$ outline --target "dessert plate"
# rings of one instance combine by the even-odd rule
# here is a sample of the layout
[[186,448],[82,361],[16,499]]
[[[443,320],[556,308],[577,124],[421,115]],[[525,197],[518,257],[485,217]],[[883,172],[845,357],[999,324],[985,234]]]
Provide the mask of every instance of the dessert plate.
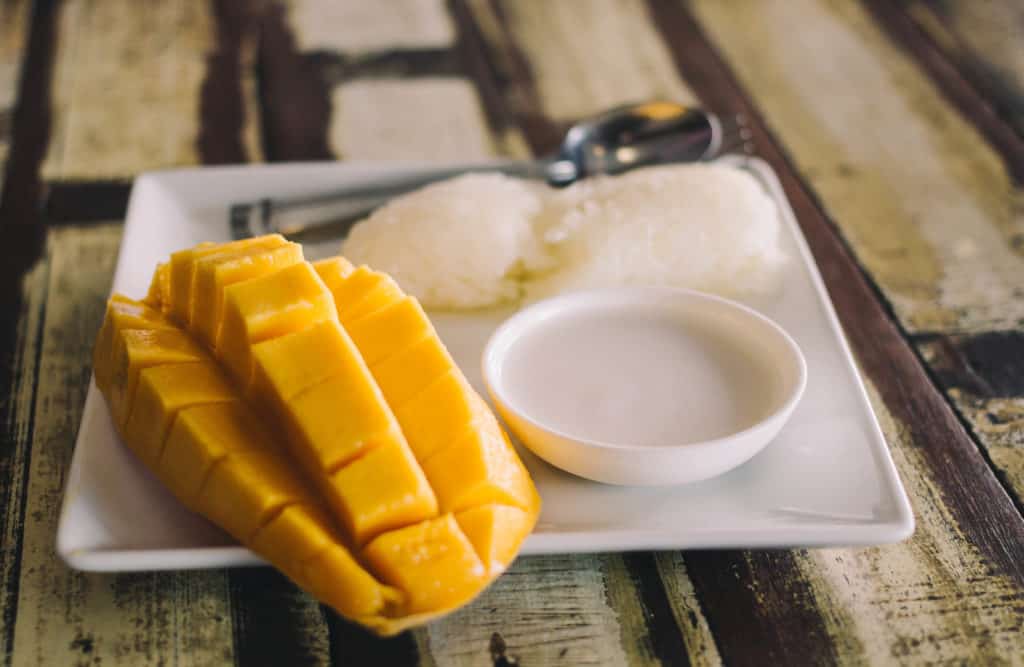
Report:
[[[520,452],[542,495],[544,506],[537,528],[524,545],[523,554],[702,548],[820,546],[890,543],[909,537],[915,525],[911,509],[816,266],[774,172],[761,160],[729,157],[721,161],[753,174],[778,205],[783,231],[783,248],[790,257],[779,294],[744,302],[781,325],[803,350],[807,365],[807,390],[786,425],[766,448],[743,465],[723,475],[691,484],[668,487],[622,487],[592,482],[554,468],[521,447]],[[101,395],[93,384],[89,389],[66,487],[57,537],[57,551],[72,568],[97,571],[178,569],[252,565],[263,561],[209,523],[184,509],[129,453],[114,431]],[[134,297],[144,296],[154,265],[176,250],[204,241],[229,240],[228,205],[265,196],[310,194],[344,185],[366,185],[437,165],[350,162],[203,168],[148,173],[135,180],[112,290]],[[488,338],[515,309],[467,313],[431,313],[435,326],[470,381],[486,396],[480,370],[481,353]],[[338,242],[305,246],[308,259],[337,253]]]

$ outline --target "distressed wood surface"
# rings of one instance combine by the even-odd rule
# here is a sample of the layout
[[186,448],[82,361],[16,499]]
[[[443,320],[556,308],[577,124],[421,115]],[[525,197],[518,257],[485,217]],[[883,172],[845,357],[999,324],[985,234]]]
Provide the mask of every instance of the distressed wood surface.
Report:
[[1012,0],[989,0],[985,2],[972,2],[941,0],[903,0],[904,9],[918,26],[929,35],[967,79],[983,93],[1000,115],[1013,125],[1020,135],[1024,137],[1024,6]]
[[[30,0],[15,0],[0,4],[0,174],[4,172],[12,138],[11,130],[15,105],[30,24],[29,22],[32,4]],[[3,179],[0,175],[0,193],[3,187]]]
[[[0,200],[0,228],[11,241],[0,250],[0,340],[3,344],[0,471],[0,660],[7,664],[385,664],[389,665],[895,663],[1020,664],[1024,649],[1024,521],[1020,514],[1024,475],[1024,266],[1024,226],[1012,138],[968,110],[990,96],[1007,128],[1016,52],[989,54],[985,45],[1009,42],[990,25],[1010,3],[898,3],[915,28],[942,47],[970,87],[942,80],[950,71],[898,42],[899,33],[872,1],[770,0],[758,3],[658,0],[601,0],[555,3],[526,0],[273,1],[163,0],[144,7],[122,1],[40,0],[30,37],[0,25],[0,64],[23,61],[29,73],[10,118],[10,184]],[[569,121],[614,104],[655,95],[693,101],[751,117],[757,151],[777,168],[814,251],[871,389],[871,396],[919,521],[916,535],[903,544],[875,548],[535,557],[522,559],[481,598],[449,619],[382,641],[335,616],[270,569],[117,576],[70,573],[54,556],[52,543],[60,496],[89,371],[88,350],[102,307],[119,236],[117,225],[82,225],[122,213],[128,178],[145,169],[206,163],[310,159],[470,159],[550,150]],[[967,55],[981,53],[1000,73],[1000,91],[982,85]],[[953,51],[928,21],[935,18],[961,49]],[[27,1],[0,5],[27,21]],[[39,204],[56,228],[46,234],[37,215]],[[0,74],[0,145],[3,140],[3,80]]]

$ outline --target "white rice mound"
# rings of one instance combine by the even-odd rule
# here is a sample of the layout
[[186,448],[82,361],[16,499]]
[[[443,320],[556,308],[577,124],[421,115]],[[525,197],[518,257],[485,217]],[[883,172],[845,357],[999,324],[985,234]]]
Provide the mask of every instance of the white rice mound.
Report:
[[646,168],[613,177],[587,179],[553,195],[535,225],[561,269],[530,286],[530,298],[538,298],[567,290],[602,286],[641,285],[685,287],[732,297],[759,295],[776,291],[785,257],[780,247],[780,224],[774,203],[752,175],[733,167],[709,164],[687,164]]
[[488,306],[522,297],[522,272],[543,265],[544,256],[533,230],[533,219],[541,210],[544,187],[499,174],[468,174],[428,186],[393,200],[353,227],[342,247],[342,252],[349,260],[390,274],[406,292],[418,298],[426,308],[467,309]]

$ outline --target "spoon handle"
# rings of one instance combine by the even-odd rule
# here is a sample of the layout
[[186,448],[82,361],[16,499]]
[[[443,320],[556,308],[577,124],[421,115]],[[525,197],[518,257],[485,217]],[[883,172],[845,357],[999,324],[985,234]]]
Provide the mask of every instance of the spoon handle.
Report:
[[497,173],[529,179],[545,179],[551,159],[510,162],[492,166],[426,169],[388,177],[386,181],[375,180],[365,185],[358,185],[315,194],[263,199],[233,204],[229,209],[229,221],[232,239],[240,239],[272,233],[279,233],[295,241],[303,242],[331,239],[343,239],[354,224],[394,197],[436,182],[466,173]]

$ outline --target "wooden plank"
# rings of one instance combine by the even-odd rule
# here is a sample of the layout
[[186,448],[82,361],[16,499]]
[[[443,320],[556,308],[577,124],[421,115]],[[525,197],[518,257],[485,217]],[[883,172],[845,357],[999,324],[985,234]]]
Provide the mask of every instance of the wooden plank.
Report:
[[287,14],[288,29],[297,38],[297,50],[305,52],[319,51],[345,53],[350,55],[369,54],[394,50],[435,49],[450,49],[455,43],[455,28],[442,0],[392,0],[386,3],[361,1],[339,3],[328,0],[291,0]]
[[[13,0],[0,4],[0,173],[3,174],[13,137],[12,130],[14,112],[25,53],[27,47],[32,0]],[[0,175],[0,193],[3,188],[3,177]]]
[[42,172],[46,180],[110,180],[128,178],[143,170],[197,164],[200,160],[199,148],[201,92],[206,72],[206,60],[215,50],[216,26],[208,3],[201,0],[174,0],[142,4],[128,0],[69,0],[61,5],[56,43],[57,52],[52,87],[53,128]]
[[114,575],[86,574],[69,570],[57,557],[53,543],[63,489],[90,374],[90,349],[103,313],[121,230],[117,224],[84,228],[66,228],[50,235],[45,309],[39,328],[38,384],[33,401],[30,462],[25,492],[25,515],[32,518],[24,523],[21,550],[22,565],[14,630],[13,665],[64,664],[86,661],[107,664],[165,664],[170,656],[197,664],[221,662],[232,659],[231,621],[224,573],[217,571]]
[[936,45],[961,72],[991,103],[1001,117],[1015,128],[1019,135],[1024,136],[1024,41],[1021,36],[1024,19],[1024,7],[1012,0],[991,0],[987,2],[922,0],[905,0],[900,4],[915,23],[932,38]]

